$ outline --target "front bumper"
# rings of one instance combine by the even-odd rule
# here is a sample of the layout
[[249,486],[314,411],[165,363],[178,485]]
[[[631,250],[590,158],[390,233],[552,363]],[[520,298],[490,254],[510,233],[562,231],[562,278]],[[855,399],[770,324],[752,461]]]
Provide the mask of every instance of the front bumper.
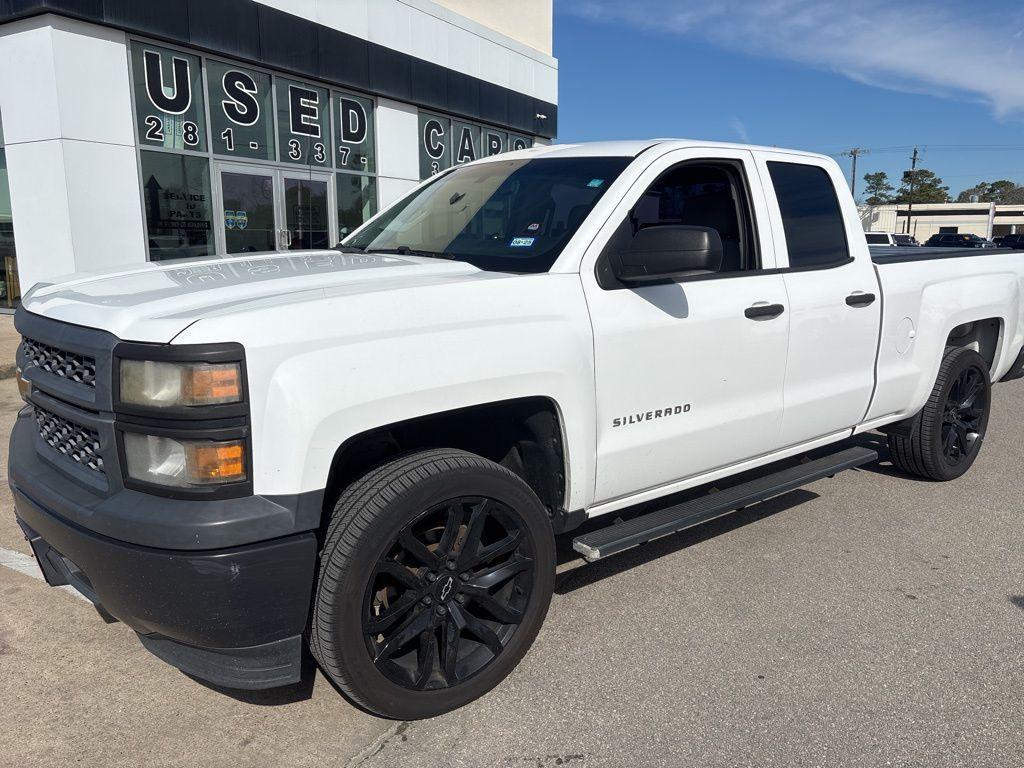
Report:
[[[70,584],[92,601],[103,614],[121,621],[137,632],[148,650],[191,675],[225,687],[254,689],[274,687],[298,682],[302,656],[302,636],[308,620],[318,544],[314,533],[305,531],[252,542],[242,538],[220,544],[220,535],[209,535],[217,516],[230,517],[241,534],[237,521],[250,521],[243,530],[250,535],[267,506],[281,509],[277,504],[259,496],[222,501],[154,499],[146,504],[146,495],[123,490],[130,502],[83,503],[92,497],[36,451],[30,414],[22,414],[11,436],[9,475],[17,517],[50,585]],[[147,541],[159,532],[168,544],[158,548]],[[127,516],[109,513],[111,509],[130,512]],[[160,530],[177,522],[178,530]],[[185,525],[198,519],[202,525]]]
[[308,617],[317,544],[311,533],[236,548],[202,552],[153,549],[126,544],[87,531],[62,520],[59,515],[36,504],[23,490],[13,485],[16,514],[49,584],[56,586],[70,584],[95,603],[99,610],[135,629],[147,649],[191,675],[225,687],[256,689],[298,683],[302,653],[302,636]]

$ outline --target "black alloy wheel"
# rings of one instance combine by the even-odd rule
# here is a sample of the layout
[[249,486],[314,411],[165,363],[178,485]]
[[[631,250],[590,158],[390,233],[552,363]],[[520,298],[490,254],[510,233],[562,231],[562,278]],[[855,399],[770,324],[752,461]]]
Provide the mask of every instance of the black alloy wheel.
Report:
[[447,688],[469,680],[500,655],[522,622],[532,589],[534,555],[529,537],[523,535],[523,521],[513,510],[499,500],[480,497],[458,497],[432,507],[403,528],[377,564],[366,589],[363,628],[368,653],[379,671],[397,685],[414,690]]
[[892,463],[907,473],[933,480],[948,481],[960,477],[972,466],[980,451],[987,429],[991,407],[991,382],[989,376],[989,363],[974,349],[967,347],[947,348],[940,365],[936,381],[926,404],[915,417],[889,431],[888,439]]
[[527,482],[509,470],[480,456],[454,449],[430,449],[399,457],[366,472],[340,492],[324,539],[310,630],[310,649],[323,671],[352,702],[375,714],[402,720],[422,719],[453,710],[489,692],[509,674],[528,651],[546,615],[554,588],[555,564],[554,536],[547,511]]
[[973,365],[963,369],[953,382],[946,401],[941,428],[942,452],[947,462],[952,465],[958,465],[972,455],[974,447],[983,432],[983,419],[988,407],[988,387],[984,372]]

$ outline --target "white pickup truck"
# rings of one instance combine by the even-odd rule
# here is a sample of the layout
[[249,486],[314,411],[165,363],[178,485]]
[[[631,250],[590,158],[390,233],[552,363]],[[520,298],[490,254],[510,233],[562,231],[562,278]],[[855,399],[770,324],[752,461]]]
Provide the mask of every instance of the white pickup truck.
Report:
[[[909,248],[870,252],[840,170],[830,158],[793,151],[690,141],[647,141],[544,147],[490,158],[437,175],[355,231],[338,249],[147,265],[33,288],[15,318],[24,340],[17,358],[26,406],[12,434],[9,474],[18,518],[50,584],[73,586],[138,633],[147,649],[192,675],[231,688],[264,688],[297,682],[307,649],[340,690],[365,709],[393,718],[423,718],[456,708],[492,689],[525,656],[547,612],[556,574],[556,537],[589,523],[566,539],[587,560],[599,559],[879,457],[866,446],[823,448],[872,429],[885,431],[895,466],[928,479],[951,480],[968,470],[984,442],[994,383],[1024,374],[1024,253],[957,249],[921,257]],[[663,501],[686,489],[689,501]]]

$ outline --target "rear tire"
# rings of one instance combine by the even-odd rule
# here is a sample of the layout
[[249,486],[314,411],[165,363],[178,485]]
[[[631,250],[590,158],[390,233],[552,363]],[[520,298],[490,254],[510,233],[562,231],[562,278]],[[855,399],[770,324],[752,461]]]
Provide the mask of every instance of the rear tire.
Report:
[[969,348],[950,348],[945,354],[932,392],[909,437],[890,433],[888,439],[892,463],[905,472],[936,481],[948,481],[962,476],[972,465],[977,457],[987,430],[991,405],[991,384],[988,364],[980,354]]
[[368,472],[341,492],[326,536],[312,619],[310,647],[321,668],[354,703],[378,715],[405,720],[433,717],[461,706],[490,691],[517,665],[532,643],[546,615],[554,586],[555,556],[553,535],[546,511],[532,490],[516,475],[493,462],[463,451],[440,449],[409,454]]

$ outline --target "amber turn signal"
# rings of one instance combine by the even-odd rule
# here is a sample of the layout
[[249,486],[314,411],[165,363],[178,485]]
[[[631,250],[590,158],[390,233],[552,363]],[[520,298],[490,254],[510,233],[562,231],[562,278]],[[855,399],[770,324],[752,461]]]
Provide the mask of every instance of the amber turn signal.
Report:
[[234,441],[232,442],[185,442],[189,477],[192,482],[201,484],[230,482],[244,480],[246,476],[244,441]]

